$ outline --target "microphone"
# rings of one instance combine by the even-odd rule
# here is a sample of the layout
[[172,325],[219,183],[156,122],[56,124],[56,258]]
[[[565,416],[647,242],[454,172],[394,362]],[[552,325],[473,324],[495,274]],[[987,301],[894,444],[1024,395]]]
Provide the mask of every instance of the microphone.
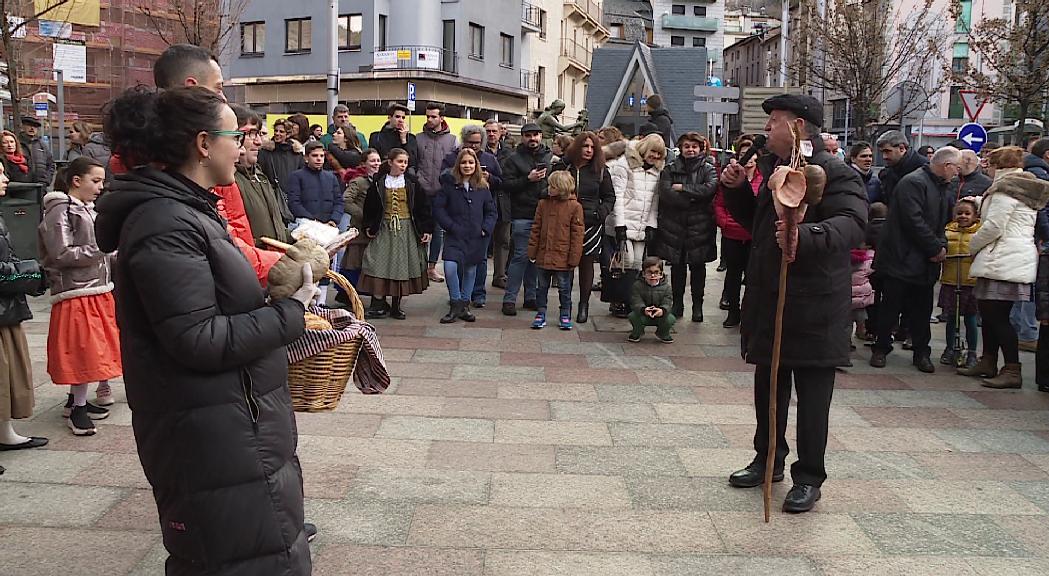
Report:
[[752,158],[765,148],[767,140],[766,136],[763,134],[758,134],[753,138],[753,143],[742,156],[738,160],[739,165],[746,165],[750,160]]

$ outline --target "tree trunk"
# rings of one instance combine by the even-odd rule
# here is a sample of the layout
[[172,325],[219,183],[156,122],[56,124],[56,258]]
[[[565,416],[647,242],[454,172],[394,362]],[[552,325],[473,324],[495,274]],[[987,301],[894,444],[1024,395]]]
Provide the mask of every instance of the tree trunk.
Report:
[[19,102],[20,98],[20,56],[16,47],[16,42],[12,37],[9,31],[5,29],[2,33],[2,37],[4,52],[4,56],[8,65],[8,69],[7,73],[9,80],[8,89],[11,95],[11,103],[10,108],[12,120],[10,127],[6,126],[4,127],[18,135],[21,129],[21,118]]
[[1025,122],[1027,118],[1030,105],[1030,101],[1025,100],[1018,102],[1019,111],[1018,118],[1018,124],[1013,133],[1013,144],[1024,148],[1024,136]]

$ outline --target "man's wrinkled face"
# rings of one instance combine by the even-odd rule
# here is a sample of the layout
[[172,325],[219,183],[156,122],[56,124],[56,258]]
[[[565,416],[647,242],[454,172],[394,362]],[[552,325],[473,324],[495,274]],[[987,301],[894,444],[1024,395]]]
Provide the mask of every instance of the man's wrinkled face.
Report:
[[907,151],[907,147],[903,145],[898,146],[884,145],[879,146],[879,150],[887,166],[895,166],[903,157]]
[[497,125],[490,124],[485,127],[485,131],[487,138],[488,144],[494,146],[500,141],[501,137],[501,128]]
[[23,132],[31,138],[35,138],[39,134],[39,129],[37,126],[30,124],[23,124]]
[[801,133],[804,139],[804,121],[791,112],[780,110],[773,110],[770,114],[764,129],[767,135],[767,142],[766,147],[781,159],[790,158],[795,142],[795,133]]
[[335,114],[333,123],[337,126],[342,127],[348,126],[350,122],[350,115],[348,111],[346,112],[340,112]]

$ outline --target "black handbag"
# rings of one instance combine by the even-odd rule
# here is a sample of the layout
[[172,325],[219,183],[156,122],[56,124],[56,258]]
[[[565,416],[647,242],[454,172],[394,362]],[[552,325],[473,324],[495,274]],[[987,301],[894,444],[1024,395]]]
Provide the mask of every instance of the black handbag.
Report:
[[601,301],[608,303],[628,303],[630,299],[630,294],[634,283],[637,279],[638,275],[636,270],[625,269],[622,264],[622,247],[621,245],[613,255],[607,270],[602,272],[602,282]]

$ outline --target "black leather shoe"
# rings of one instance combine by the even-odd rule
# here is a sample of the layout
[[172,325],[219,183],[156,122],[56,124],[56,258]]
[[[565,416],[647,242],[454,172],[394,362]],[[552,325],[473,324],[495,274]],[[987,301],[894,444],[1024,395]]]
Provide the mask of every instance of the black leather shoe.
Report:
[[[750,466],[735,472],[729,476],[729,482],[731,486],[738,488],[750,488],[760,486],[764,483],[764,471],[762,467],[752,463]],[[772,478],[772,482],[781,482],[784,478],[784,474],[781,469],[780,471],[774,471]]]
[[719,309],[724,310],[730,310],[732,306],[730,302],[726,299],[722,298],[719,303]]
[[306,535],[307,542],[311,542],[315,539],[318,532],[316,525],[311,523],[306,522],[304,525],[304,531]]
[[784,501],[783,508],[783,512],[794,513],[802,513],[810,511],[821,497],[821,492],[819,487],[802,484],[795,484],[788,493]]
[[1038,385],[1038,390],[1041,392],[1045,392],[1049,393],[1049,385],[1041,384]]
[[913,359],[913,363],[915,367],[916,366],[918,370],[924,373],[935,373],[935,367],[931,360],[928,356],[924,356]]
[[869,364],[871,367],[880,368],[884,368],[886,365],[886,353],[878,351],[873,351]]
[[405,320],[407,317],[404,311],[397,307],[393,307],[389,312],[389,318],[400,320]]

